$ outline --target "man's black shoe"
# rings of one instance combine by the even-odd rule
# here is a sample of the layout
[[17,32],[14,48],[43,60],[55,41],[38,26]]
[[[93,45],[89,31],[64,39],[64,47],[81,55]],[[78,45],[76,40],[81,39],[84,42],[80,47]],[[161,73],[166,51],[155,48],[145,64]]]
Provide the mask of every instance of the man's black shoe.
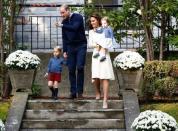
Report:
[[56,95],[54,98],[53,96],[54,100],[55,100],[59,99],[58,98]]
[[83,99],[83,95],[82,94],[78,94],[78,99],[81,100]]
[[70,93],[69,99],[73,99],[77,98],[76,95],[75,93],[75,95],[71,94]]

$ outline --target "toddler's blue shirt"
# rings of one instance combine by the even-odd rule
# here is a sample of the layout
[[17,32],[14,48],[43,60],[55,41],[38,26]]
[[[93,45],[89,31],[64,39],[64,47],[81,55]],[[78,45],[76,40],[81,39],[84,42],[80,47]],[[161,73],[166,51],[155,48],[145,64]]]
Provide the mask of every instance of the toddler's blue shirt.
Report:
[[50,58],[48,65],[48,67],[47,72],[50,73],[61,73],[62,71],[62,65],[65,64],[66,64],[66,62],[63,57],[58,57],[60,58],[56,57],[51,57],[53,58]]
[[113,38],[114,36],[113,35],[113,31],[111,27],[107,27],[103,28],[104,27],[100,27],[96,29],[96,33],[104,33],[106,38]]

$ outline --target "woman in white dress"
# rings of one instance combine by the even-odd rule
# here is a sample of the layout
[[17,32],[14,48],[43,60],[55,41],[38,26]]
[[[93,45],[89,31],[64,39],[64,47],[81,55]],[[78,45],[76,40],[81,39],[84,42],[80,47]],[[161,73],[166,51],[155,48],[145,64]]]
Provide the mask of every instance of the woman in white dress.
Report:
[[[92,80],[94,83],[96,90],[96,98],[97,100],[100,99],[101,95],[100,86],[101,84],[103,87],[103,108],[108,108],[108,104],[107,102],[108,98],[109,82],[110,80],[114,80],[115,79],[114,75],[113,68],[108,50],[106,52],[106,60],[101,62],[99,58],[100,57],[96,58],[95,59],[92,55]],[[89,32],[89,47],[94,47],[93,52],[95,52],[96,48],[98,42],[104,42],[102,43],[109,41],[103,36],[106,36],[100,33],[95,32],[97,31],[95,30],[101,26],[101,19],[99,15],[98,14],[94,14],[90,17],[90,21],[89,26],[91,30]]]

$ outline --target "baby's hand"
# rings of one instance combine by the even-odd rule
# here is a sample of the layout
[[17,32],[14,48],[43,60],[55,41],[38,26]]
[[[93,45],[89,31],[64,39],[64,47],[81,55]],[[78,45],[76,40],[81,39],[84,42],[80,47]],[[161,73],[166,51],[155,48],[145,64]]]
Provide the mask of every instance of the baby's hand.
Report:
[[47,78],[48,77],[48,73],[47,72],[44,76],[44,78]]

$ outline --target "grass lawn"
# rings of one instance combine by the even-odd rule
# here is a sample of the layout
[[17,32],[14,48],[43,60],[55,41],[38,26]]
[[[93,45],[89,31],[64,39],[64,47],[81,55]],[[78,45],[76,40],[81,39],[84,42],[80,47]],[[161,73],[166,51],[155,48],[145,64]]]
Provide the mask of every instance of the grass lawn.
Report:
[[8,101],[4,102],[6,101],[0,101],[0,119],[4,122],[5,122],[8,112],[10,106],[10,102]]
[[167,113],[175,118],[178,123],[178,102],[174,103],[153,103],[149,104],[151,103],[140,105],[140,108],[141,112],[147,110],[160,110]]

